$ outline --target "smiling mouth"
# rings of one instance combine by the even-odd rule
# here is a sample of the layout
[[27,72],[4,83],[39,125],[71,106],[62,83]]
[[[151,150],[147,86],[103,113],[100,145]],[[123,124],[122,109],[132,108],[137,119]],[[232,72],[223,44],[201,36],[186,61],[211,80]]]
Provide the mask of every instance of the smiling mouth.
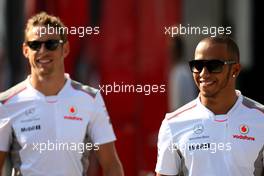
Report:
[[40,64],[47,64],[52,62],[52,60],[50,59],[37,59],[37,61],[36,62]]
[[207,81],[201,80],[200,83],[201,86],[209,86],[214,84],[214,81]]

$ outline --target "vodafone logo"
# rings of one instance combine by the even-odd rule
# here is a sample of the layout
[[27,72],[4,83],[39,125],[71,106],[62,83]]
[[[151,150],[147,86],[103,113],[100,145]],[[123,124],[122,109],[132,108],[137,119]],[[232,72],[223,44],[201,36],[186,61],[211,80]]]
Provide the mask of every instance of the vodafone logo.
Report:
[[64,119],[71,120],[80,121],[84,120],[80,117],[70,116],[64,116]]
[[255,141],[255,137],[253,136],[248,136],[247,134],[249,133],[249,129],[248,125],[243,124],[239,126],[239,130],[240,134],[235,134],[234,133],[233,138],[243,140],[251,141]]
[[68,109],[68,111],[69,115],[65,116],[64,115],[64,119],[77,121],[81,121],[84,119],[82,117],[78,117],[76,116],[77,112],[77,108],[74,106],[70,106]]
[[69,112],[72,116],[73,115],[77,114],[77,108],[74,106],[70,106],[69,108]]
[[249,131],[249,127],[248,126],[243,124],[244,125],[240,125],[239,130],[241,134],[247,134]]

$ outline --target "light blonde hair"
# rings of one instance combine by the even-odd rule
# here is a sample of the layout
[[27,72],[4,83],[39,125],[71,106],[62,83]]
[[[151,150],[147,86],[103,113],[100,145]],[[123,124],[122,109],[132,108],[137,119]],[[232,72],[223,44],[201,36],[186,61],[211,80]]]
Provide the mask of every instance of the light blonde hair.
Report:
[[[24,40],[26,43],[27,39],[27,35],[28,33],[33,27],[38,26],[49,26],[60,29],[63,28],[61,29],[65,28],[65,26],[62,22],[59,17],[54,16],[50,15],[45,12],[41,12],[33,16],[27,21],[26,26],[24,33]],[[63,32],[60,32],[59,34],[62,40],[65,42],[67,41],[67,33]]]

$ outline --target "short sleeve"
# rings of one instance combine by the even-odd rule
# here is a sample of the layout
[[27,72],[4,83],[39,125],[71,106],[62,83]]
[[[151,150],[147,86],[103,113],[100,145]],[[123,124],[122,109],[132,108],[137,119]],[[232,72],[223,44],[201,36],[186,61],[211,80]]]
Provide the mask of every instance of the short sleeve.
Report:
[[9,120],[7,112],[6,110],[4,106],[5,105],[0,104],[0,151],[9,151],[9,149],[11,141],[11,131],[10,118]]
[[254,162],[254,175],[263,175],[264,163],[264,159],[263,161],[264,155],[264,146],[262,146],[261,150],[260,150],[256,159]]
[[165,119],[164,119],[160,128],[158,138],[158,154],[156,166],[155,171],[160,174],[167,175],[176,175],[178,174],[181,162],[180,158],[173,146],[173,142],[172,137],[167,120]]
[[100,92],[98,92],[95,98],[95,111],[94,115],[91,120],[90,124],[88,126],[88,132],[91,139],[93,143],[102,144],[108,143],[116,140],[116,139],[111,122],[106,108],[105,104],[101,95]]

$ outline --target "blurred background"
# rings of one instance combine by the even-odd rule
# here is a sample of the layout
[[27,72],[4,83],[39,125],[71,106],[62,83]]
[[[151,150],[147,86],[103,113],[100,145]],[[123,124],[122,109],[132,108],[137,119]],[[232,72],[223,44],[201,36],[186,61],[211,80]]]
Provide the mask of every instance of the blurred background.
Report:
[[[116,146],[127,176],[150,176],[154,175],[157,151],[156,147],[158,130],[166,112],[172,111],[197,96],[197,91],[193,84],[191,74],[185,63],[193,58],[194,50],[199,40],[210,35],[183,35],[172,37],[165,34],[165,27],[181,25],[186,26],[224,26],[231,26],[231,36],[239,45],[243,70],[239,76],[237,86],[243,94],[264,104],[264,95],[260,92],[264,91],[262,68],[263,60],[260,55],[260,41],[262,36],[261,32],[260,1],[252,0],[202,0],[198,1],[194,0],[41,0],[0,0],[0,92],[25,79],[29,72],[27,60],[23,57],[21,48],[23,41],[23,32],[26,20],[34,14],[43,11],[60,17],[67,27],[92,26],[98,26],[100,33],[96,35],[86,35],[82,37],[75,35],[69,35],[71,50],[70,55],[65,59],[66,69],[72,78],[97,88],[102,85],[117,83],[117,84],[142,85],[166,85],[166,92],[147,95],[143,93],[111,93],[107,95],[103,94],[118,140]],[[91,175],[98,175],[96,161],[91,158]]]

